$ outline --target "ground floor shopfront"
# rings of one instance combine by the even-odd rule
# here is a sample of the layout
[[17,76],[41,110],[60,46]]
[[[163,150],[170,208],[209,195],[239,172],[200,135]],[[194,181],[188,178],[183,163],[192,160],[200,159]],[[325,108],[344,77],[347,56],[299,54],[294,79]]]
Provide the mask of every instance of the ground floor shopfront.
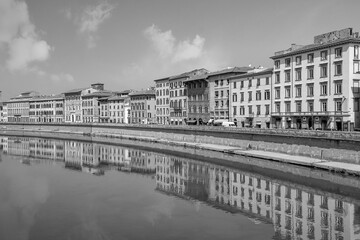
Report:
[[272,128],[293,129],[298,129],[321,130],[326,130],[349,131],[354,131],[355,127],[355,123],[351,118],[349,114],[344,113],[326,113],[328,114],[320,113],[307,114],[301,113],[303,114],[291,115],[289,114],[285,116],[283,115],[273,115],[271,118],[271,122]]

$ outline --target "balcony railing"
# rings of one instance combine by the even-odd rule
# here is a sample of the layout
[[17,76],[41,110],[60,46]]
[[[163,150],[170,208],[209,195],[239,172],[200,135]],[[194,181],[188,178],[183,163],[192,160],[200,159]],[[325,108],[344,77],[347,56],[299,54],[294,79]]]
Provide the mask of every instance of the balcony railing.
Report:
[[349,112],[347,111],[324,111],[316,111],[312,112],[272,112],[271,115],[274,116],[284,117],[291,116],[336,116],[341,117],[350,116]]

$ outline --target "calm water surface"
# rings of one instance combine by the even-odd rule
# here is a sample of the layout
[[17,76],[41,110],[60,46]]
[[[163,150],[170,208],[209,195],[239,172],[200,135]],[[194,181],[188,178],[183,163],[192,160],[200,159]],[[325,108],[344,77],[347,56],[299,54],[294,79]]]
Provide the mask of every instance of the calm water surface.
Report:
[[0,240],[85,239],[250,239],[360,239],[359,200],[309,187],[273,179],[253,173],[189,159],[135,149],[87,142],[67,141],[33,138],[0,137]]

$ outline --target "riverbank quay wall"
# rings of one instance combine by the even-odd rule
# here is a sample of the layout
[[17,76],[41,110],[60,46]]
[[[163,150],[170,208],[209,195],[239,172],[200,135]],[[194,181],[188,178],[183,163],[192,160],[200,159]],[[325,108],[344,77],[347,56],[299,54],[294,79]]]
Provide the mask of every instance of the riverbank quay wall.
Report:
[[130,139],[139,140],[149,138],[154,138],[158,141],[173,141],[189,143],[202,143],[236,147],[240,149],[250,149],[282,153],[293,155],[350,163],[360,164],[360,132],[345,132],[294,130],[272,129],[248,129],[215,127],[205,126],[173,126],[151,125],[113,124],[59,124],[51,123],[47,124],[29,123],[0,123],[0,130],[9,130],[43,132],[64,133],[97,136],[123,136]]

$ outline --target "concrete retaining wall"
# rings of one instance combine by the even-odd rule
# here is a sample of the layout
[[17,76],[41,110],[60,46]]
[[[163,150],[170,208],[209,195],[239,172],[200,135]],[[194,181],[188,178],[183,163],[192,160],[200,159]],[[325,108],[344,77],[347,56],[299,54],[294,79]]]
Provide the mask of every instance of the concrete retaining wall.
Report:
[[[359,146],[354,141],[355,150],[351,150],[304,145],[300,142],[296,144],[287,141],[288,137],[275,136],[282,141],[278,142],[264,141],[271,136],[263,136],[263,140],[257,135],[256,137],[241,139],[239,133],[235,133],[223,131],[218,134],[211,132],[197,131],[189,132],[188,130],[170,129],[163,130],[158,128],[145,128],[127,127],[129,128],[121,127],[101,126],[91,125],[87,126],[81,125],[39,125],[29,124],[15,125],[13,124],[7,125],[1,124],[2,128],[18,130],[34,131],[57,132],[73,134],[80,134],[97,136],[106,135],[114,135],[155,138],[167,141],[171,141],[195,143],[203,143],[238,147],[242,149],[253,149],[260,150],[283,153],[291,155],[296,155],[328,160],[360,164],[360,151]],[[238,137],[231,138],[232,135],[237,135]],[[311,142],[312,138],[307,140]],[[336,141],[331,138],[330,141]]]

